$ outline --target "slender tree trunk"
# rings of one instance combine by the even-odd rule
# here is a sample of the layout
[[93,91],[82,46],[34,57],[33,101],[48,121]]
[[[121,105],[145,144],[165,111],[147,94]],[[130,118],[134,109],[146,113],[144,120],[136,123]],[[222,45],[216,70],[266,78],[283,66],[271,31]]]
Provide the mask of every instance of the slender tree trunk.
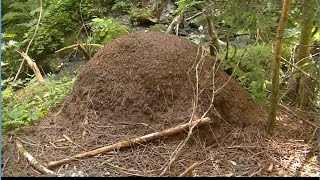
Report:
[[205,16],[207,21],[208,29],[208,33],[211,39],[210,48],[209,46],[210,50],[210,55],[215,57],[219,52],[220,47],[219,46],[218,40],[218,36],[216,32],[214,31],[213,22],[212,24],[212,19],[211,19],[212,17],[210,16],[211,12],[207,12],[209,13]]
[[269,114],[267,125],[267,132],[271,134],[273,133],[273,131],[275,124],[276,116],[278,108],[279,96],[279,76],[280,62],[281,56],[282,44],[285,27],[288,17],[290,9],[291,1],[292,0],[283,0],[283,4],[282,9],[280,21],[278,27],[274,49],[274,59],[273,63],[272,80],[271,101],[270,105]]
[[[316,10],[317,4],[316,0],[304,0],[304,3],[302,7],[302,12],[301,33],[299,43],[298,59],[299,61],[298,65],[302,70],[305,65],[312,63],[311,59],[309,57],[311,48],[312,40],[312,32],[314,19],[316,15]],[[296,99],[296,103],[299,108],[306,110],[312,107],[312,101],[315,97],[315,83],[311,79],[300,73],[297,78]]]

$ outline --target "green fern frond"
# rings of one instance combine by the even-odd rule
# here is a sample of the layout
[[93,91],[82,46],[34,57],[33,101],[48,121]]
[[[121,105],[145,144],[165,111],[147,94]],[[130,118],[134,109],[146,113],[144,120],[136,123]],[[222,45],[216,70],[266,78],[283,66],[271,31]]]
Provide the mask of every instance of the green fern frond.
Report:
[[5,128],[12,128],[22,126],[26,124],[26,122],[20,121],[7,121],[2,123],[4,129]]
[[3,23],[13,21],[24,19],[25,19],[29,18],[29,14],[24,12],[8,12],[10,13],[5,13],[7,14],[3,15],[2,20]]
[[10,10],[12,11],[27,12],[31,12],[29,11],[33,10],[38,7],[38,1],[34,0],[29,0],[26,2],[15,2],[9,5]]

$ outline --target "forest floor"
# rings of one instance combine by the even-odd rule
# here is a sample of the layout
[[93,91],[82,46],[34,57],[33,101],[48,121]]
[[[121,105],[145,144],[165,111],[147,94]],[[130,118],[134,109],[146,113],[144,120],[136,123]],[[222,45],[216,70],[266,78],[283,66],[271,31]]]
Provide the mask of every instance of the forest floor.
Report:
[[[47,163],[118,142],[160,131],[203,117],[210,117],[213,122],[209,125],[195,128],[190,138],[175,157],[177,147],[188,137],[186,132],[123,149],[119,149],[88,158],[70,162],[53,169],[59,176],[69,176],[73,173],[83,176],[160,176],[178,176],[196,162],[201,163],[194,171],[192,176],[319,176],[319,150],[318,139],[319,129],[315,122],[316,115],[289,109],[282,105],[278,114],[274,135],[265,134],[266,108],[253,101],[248,93],[234,80],[218,68],[218,62],[205,54],[201,47],[176,36],[152,32],[137,32],[113,41],[98,52],[83,68],[78,76],[72,91],[58,110],[31,126],[25,127],[18,133],[13,134],[3,139],[2,176],[44,176],[32,167],[23,156],[19,154],[15,144],[16,140],[21,141],[26,150],[38,160]],[[173,163],[167,164],[175,156]]]

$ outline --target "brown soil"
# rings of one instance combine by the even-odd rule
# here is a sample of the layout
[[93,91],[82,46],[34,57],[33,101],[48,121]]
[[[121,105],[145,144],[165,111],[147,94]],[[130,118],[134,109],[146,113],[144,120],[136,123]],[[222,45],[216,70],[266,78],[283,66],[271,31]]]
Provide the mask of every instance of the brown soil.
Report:
[[[153,32],[137,32],[113,41],[103,48],[87,63],[78,77],[72,92],[62,106],[61,110],[39,121],[33,126],[25,128],[20,138],[30,153],[42,161],[48,162],[66,157],[129,138],[144,135],[188,122],[190,118],[198,118],[204,115],[210,105],[214,88],[214,103],[206,115],[212,119],[213,123],[209,126],[196,129],[193,135],[181,152],[178,159],[171,166],[166,175],[175,176],[182,172],[195,161],[207,160],[198,170],[199,176],[229,175],[263,175],[265,171],[254,172],[269,164],[269,160],[262,161],[256,160],[254,156],[260,156],[265,159],[267,155],[257,155],[273,142],[266,140],[261,145],[260,140],[266,137],[263,132],[263,123],[266,117],[264,108],[253,101],[245,90],[225,73],[213,67],[217,67],[216,61],[210,57],[204,56],[202,49],[196,45],[184,39],[171,35]],[[172,137],[123,150],[105,154],[92,158],[70,163],[66,166],[62,166],[59,171],[74,169],[81,170],[90,176],[124,176],[131,175],[158,176],[162,171],[164,166],[179,143],[186,138],[186,133]],[[5,176],[40,176],[20,158],[12,162],[7,160]],[[4,160],[14,158],[14,153],[8,151],[15,151],[13,143],[9,139],[3,149],[4,153]],[[67,136],[74,142],[58,142],[59,139],[63,139],[63,135]],[[302,129],[294,129],[293,136]],[[10,169],[16,165],[21,171]],[[30,170],[25,170],[25,165]]]

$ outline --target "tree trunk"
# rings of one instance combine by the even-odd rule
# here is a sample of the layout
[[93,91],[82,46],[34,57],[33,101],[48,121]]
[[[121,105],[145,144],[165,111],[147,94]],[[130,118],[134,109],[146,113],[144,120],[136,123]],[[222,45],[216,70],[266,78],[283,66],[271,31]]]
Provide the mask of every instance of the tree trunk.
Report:
[[[302,6],[302,12],[301,33],[299,42],[298,61],[299,61],[298,65],[302,70],[305,65],[312,63],[311,59],[309,57],[311,48],[312,40],[312,33],[314,19],[316,15],[316,10],[317,4],[316,0],[305,0]],[[302,109],[306,110],[312,107],[312,101],[315,97],[315,83],[308,77],[301,73],[300,73],[296,79],[297,84],[296,93],[297,94],[296,101],[297,106]]]
[[272,80],[272,84],[270,104],[269,115],[267,125],[267,132],[272,135],[274,129],[279,99],[279,74],[280,64],[282,45],[283,37],[286,23],[288,18],[291,2],[291,0],[284,0],[283,3],[280,21],[279,22],[274,49],[274,59],[273,63]]
[[215,57],[218,54],[220,49],[218,41],[218,36],[216,32],[214,30],[213,24],[211,19],[212,17],[210,16],[211,12],[210,12],[204,17],[206,17],[208,28],[208,33],[211,39],[210,48],[209,46],[210,50],[210,55]]

